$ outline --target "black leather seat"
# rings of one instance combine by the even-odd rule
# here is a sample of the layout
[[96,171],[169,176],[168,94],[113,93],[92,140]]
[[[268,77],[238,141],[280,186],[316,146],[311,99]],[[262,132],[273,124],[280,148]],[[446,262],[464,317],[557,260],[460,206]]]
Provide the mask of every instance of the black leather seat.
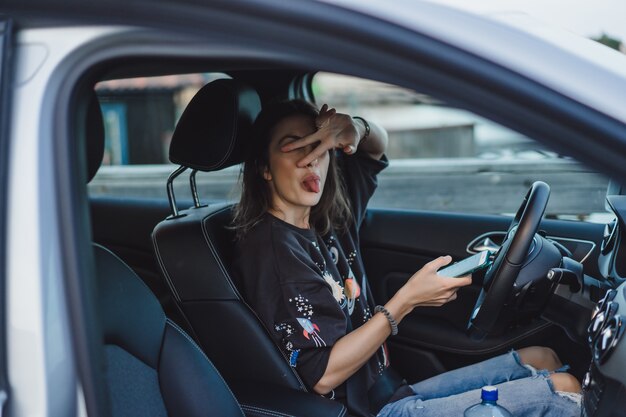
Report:
[[186,316],[205,351],[227,381],[247,416],[339,417],[346,416],[347,411],[342,404],[306,391],[299,378],[291,369],[256,316],[240,297],[227,272],[224,261],[229,259],[230,251],[221,251],[233,245],[231,231],[226,228],[231,218],[231,204],[220,204],[210,207],[194,208],[180,212],[180,217],[164,221],[158,225],[153,236],[160,263]]
[[[99,315],[104,338],[104,355],[106,360],[105,377],[112,417],[175,416],[185,417],[209,415],[243,417],[243,411],[222,377],[195,342],[173,322],[167,319],[158,300],[142,280],[119,258],[104,247],[94,244],[93,249],[95,264]],[[101,113],[95,93],[89,104],[86,123],[87,139],[88,181],[92,179],[101,164],[104,147],[104,132]]]
[[113,416],[153,417],[164,416],[178,416],[185,417],[213,415],[218,416],[245,416],[233,394],[218,372],[202,351],[188,335],[166,317],[158,301],[149,289],[133,271],[111,252],[99,245],[94,245],[100,313],[104,335],[104,350],[106,361],[105,379],[109,392],[110,404]]
[[[256,381],[306,391],[304,385],[251,309],[245,303],[227,271],[232,258],[233,234],[227,227],[231,221],[231,204],[220,204],[207,207],[197,206],[174,214],[157,225],[153,233],[153,242],[158,261],[174,295],[202,347],[231,386],[242,381]],[[252,124],[261,107],[260,101],[255,91],[231,79],[221,79],[208,84],[199,91],[186,108],[175,130],[170,147],[170,160],[184,167],[202,171],[215,171],[241,162],[246,141],[249,137]]]

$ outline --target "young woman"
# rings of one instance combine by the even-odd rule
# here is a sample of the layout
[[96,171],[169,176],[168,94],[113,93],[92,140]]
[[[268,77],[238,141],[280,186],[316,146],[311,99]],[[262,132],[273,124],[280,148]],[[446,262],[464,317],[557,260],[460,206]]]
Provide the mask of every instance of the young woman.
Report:
[[309,389],[344,403],[353,416],[370,416],[372,412],[385,416],[461,416],[464,409],[479,401],[481,386],[499,384],[500,402],[516,416],[578,416],[581,408],[576,401],[580,386],[572,375],[557,372],[563,365],[550,349],[538,347],[521,349],[469,367],[458,369],[410,386],[402,384],[380,402],[378,381],[385,375],[389,363],[384,342],[406,315],[418,306],[440,306],[455,299],[457,290],[471,283],[471,277],[445,278],[435,272],[452,260],[449,256],[437,258],[424,266],[383,306],[375,306],[367,282],[359,250],[358,230],[364,217],[366,206],[377,185],[376,175],[388,165],[384,154],[388,136],[382,128],[361,118],[338,113],[324,105],[320,111],[305,101],[287,101],[264,108],[256,121],[251,148],[243,168],[241,197],[234,219],[238,240],[233,270],[244,296],[269,330]]

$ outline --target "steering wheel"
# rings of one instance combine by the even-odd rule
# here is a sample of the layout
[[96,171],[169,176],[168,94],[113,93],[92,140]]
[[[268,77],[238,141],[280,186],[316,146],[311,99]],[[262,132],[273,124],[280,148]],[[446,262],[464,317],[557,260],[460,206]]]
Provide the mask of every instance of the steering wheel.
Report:
[[550,187],[544,182],[538,181],[533,183],[516,214],[492,265],[486,272],[482,288],[473,310],[467,326],[468,334],[473,340],[482,340],[492,332],[506,301],[510,294],[521,269],[524,264],[545,211],[550,196]]

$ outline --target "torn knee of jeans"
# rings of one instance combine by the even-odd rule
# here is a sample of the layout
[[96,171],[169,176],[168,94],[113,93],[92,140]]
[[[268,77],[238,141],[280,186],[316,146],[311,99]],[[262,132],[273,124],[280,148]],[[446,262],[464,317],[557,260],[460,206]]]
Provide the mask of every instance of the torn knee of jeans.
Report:
[[535,378],[538,376],[547,376],[549,375],[549,371],[545,370],[539,370],[531,365],[523,363],[520,356],[518,352],[514,350],[509,351],[513,356],[518,365],[527,369],[531,372],[530,378]]
[[543,377],[549,380],[549,375],[550,377],[551,372],[546,370],[539,370],[528,364],[524,364],[521,366],[523,366],[529,370],[530,370],[531,374],[531,378]]
[[551,392],[554,393],[556,392],[554,385],[554,383],[550,377],[549,378],[549,374],[545,379],[549,387]]
[[522,361],[519,354],[516,350],[512,349],[510,352],[517,363],[521,366],[525,366],[525,365]]
[[527,364],[523,364],[521,365],[531,371],[531,377],[535,378],[538,374],[538,370],[531,365]]
[[562,373],[568,371],[570,368],[570,366],[566,364],[559,368],[553,371],[553,373]]
[[576,393],[561,391],[554,391],[555,393],[556,394],[573,402],[579,406],[580,407],[581,406],[582,396],[580,393]]
[[413,408],[416,409],[421,409],[425,408],[424,401],[423,403],[422,399],[416,399],[413,405]]
[[538,370],[531,365],[523,363],[519,354],[516,350],[511,350],[510,352],[517,363],[520,366],[527,369],[531,372],[531,377],[536,377],[538,373]]

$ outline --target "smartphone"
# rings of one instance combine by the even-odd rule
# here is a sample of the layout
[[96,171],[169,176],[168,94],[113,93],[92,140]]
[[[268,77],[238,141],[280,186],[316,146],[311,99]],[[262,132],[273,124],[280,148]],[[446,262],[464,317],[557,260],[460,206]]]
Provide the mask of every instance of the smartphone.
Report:
[[443,268],[438,271],[436,274],[447,277],[459,277],[471,274],[472,273],[488,266],[492,263],[492,257],[491,259],[492,252],[488,251],[483,251],[464,259],[463,260]]

